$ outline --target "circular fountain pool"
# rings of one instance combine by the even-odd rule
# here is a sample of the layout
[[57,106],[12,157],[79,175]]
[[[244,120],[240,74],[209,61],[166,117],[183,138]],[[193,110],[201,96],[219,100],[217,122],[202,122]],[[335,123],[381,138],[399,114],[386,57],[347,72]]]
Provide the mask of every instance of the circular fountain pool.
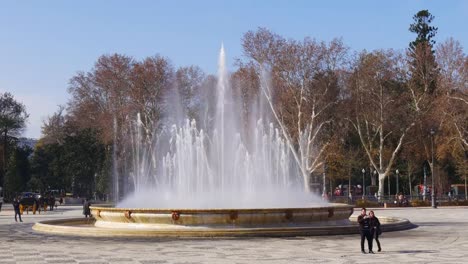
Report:
[[[358,227],[354,218],[349,218],[354,210],[350,205],[333,204],[329,206],[308,208],[232,209],[149,209],[92,207],[94,218],[90,219],[79,218],[58,220],[43,221],[35,224],[32,228],[37,231],[63,235],[89,236],[100,237],[248,237],[271,236],[304,236],[358,234]],[[414,226],[407,220],[398,218],[380,217],[382,228],[385,232],[409,229]]]

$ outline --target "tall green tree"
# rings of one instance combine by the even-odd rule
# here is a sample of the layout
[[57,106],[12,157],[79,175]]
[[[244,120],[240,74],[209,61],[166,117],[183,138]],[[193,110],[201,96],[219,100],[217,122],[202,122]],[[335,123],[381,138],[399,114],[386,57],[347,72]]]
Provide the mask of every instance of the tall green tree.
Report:
[[44,144],[44,140],[42,138],[37,145],[31,158],[31,176],[32,182],[30,183],[30,187],[38,191],[42,192],[46,191],[50,189],[64,189],[63,176],[63,172],[62,155],[63,149],[58,143]]
[[30,172],[30,168],[29,157],[32,152],[31,148],[27,146],[22,147],[18,147],[13,150],[11,155],[9,164],[7,172],[5,179],[5,188],[9,195],[13,195],[16,193],[21,192],[26,190],[27,184],[31,176]]
[[104,152],[105,151],[104,146],[98,139],[98,134],[94,131],[90,129],[84,129],[66,137],[63,146],[63,159],[64,165],[65,181],[73,193],[80,196],[89,197],[95,192],[95,179],[103,162]]
[[434,38],[437,32],[438,28],[430,25],[435,18],[428,10],[422,10],[413,16],[414,23],[410,25],[409,31],[417,34],[416,39],[410,43],[410,50],[414,50],[421,44],[427,44],[431,46],[431,47],[435,45],[435,41]]
[[28,117],[25,106],[15,100],[13,96],[7,92],[0,95],[0,131],[3,150],[2,153],[2,165],[0,173],[0,185],[4,184],[3,183],[3,178],[5,174],[7,166],[8,156],[8,149],[10,137],[18,135],[26,125],[26,121]]
[[410,25],[409,31],[417,35],[414,41],[410,42],[408,52],[410,83],[410,87],[413,97],[413,102],[415,109],[419,112],[424,112],[426,106],[428,102],[428,95],[431,95],[435,91],[437,76],[437,64],[435,59],[434,50],[435,41],[434,38],[437,32],[437,28],[429,24],[434,20],[434,16],[427,10],[420,11],[413,17],[414,23]]
[[415,123],[415,129],[411,131],[411,138],[418,139],[413,142],[419,148],[411,148],[421,151],[421,145],[425,160],[430,164],[431,172],[433,171],[431,141],[432,139],[439,146],[440,137],[442,133],[437,132],[433,136],[430,131],[441,131],[441,127],[444,120],[441,116],[438,102],[441,98],[437,82],[439,74],[438,66],[436,62],[434,48],[435,42],[434,38],[437,32],[437,28],[431,25],[435,18],[428,10],[420,10],[413,18],[414,22],[409,26],[409,31],[416,34],[416,39],[409,44],[408,55],[408,73],[409,77],[407,86],[411,96],[411,106],[414,111],[412,113]]
[[[33,179],[30,183],[31,187],[35,186],[43,191],[50,189],[57,189],[72,193],[79,196],[87,197],[91,197],[94,192],[104,193],[108,191],[108,184],[110,167],[109,160],[106,159],[106,150],[104,145],[100,141],[100,135],[93,129],[66,128],[73,132],[63,138],[63,144],[54,143],[48,144],[38,144],[31,160],[32,173]],[[107,151],[111,153],[111,149]]]

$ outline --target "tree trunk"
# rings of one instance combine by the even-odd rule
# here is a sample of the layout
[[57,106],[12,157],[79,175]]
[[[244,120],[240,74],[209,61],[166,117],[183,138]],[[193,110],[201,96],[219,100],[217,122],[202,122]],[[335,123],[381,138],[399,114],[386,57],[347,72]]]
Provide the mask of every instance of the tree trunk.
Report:
[[387,176],[387,173],[379,173],[379,178],[378,195],[378,200],[380,201],[382,196],[384,195],[384,188],[385,180]]
[[376,174],[377,173],[373,173],[373,171],[375,172],[375,168],[372,167],[372,164],[369,168],[369,172],[371,180],[371,185],[374,186],[376,185]]

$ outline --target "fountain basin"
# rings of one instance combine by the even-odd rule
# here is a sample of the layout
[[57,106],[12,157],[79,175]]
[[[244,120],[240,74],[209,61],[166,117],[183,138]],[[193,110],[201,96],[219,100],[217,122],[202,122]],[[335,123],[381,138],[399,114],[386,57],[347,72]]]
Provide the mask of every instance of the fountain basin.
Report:
[[129,228],[152,229],[157,230],[170,228],[173,229],[183,229],[200,227],[221,228],[245,228],[278,227],[304,226],[322,224],[343,224],[349,222],[349,218],[353,211],[352,206],[335,204],[329,206],[305,208],[278,208],[256,209],[152,209],[91,207],[92,213],[96,220],[95,226],[105,228]]
[[[35,231],[63,235],[102,237],[269,237],[334,235],[355,234],[359,232],[355,217],[350,217],[353,211],[352,206],[335,204],[326,207],[308,208],[243,209],[152,209],[92,207],[94,218],[89,219],[83,218],[63,219],[38,222],[32,227]],[[389,217],[379,217],[383,231],[387,232],[410,229],[416,226],[406,219]]]

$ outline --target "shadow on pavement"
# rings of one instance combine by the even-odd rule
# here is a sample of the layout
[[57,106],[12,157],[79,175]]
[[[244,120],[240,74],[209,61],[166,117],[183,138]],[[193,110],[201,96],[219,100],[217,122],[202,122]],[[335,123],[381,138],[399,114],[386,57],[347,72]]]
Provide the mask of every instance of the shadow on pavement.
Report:
[[[420,222],[419,221],[418,226],[446,226],[447,224],[447,222]],[[468,225],[468,222],[450,222],[450,225],[459,226]]]
[[[433,250],[403,250],[399,251],[395,251],[396,253],[407,254],[425,253],[436,253],[439,251]],[[388,250],[387,252],[389,252]]]

